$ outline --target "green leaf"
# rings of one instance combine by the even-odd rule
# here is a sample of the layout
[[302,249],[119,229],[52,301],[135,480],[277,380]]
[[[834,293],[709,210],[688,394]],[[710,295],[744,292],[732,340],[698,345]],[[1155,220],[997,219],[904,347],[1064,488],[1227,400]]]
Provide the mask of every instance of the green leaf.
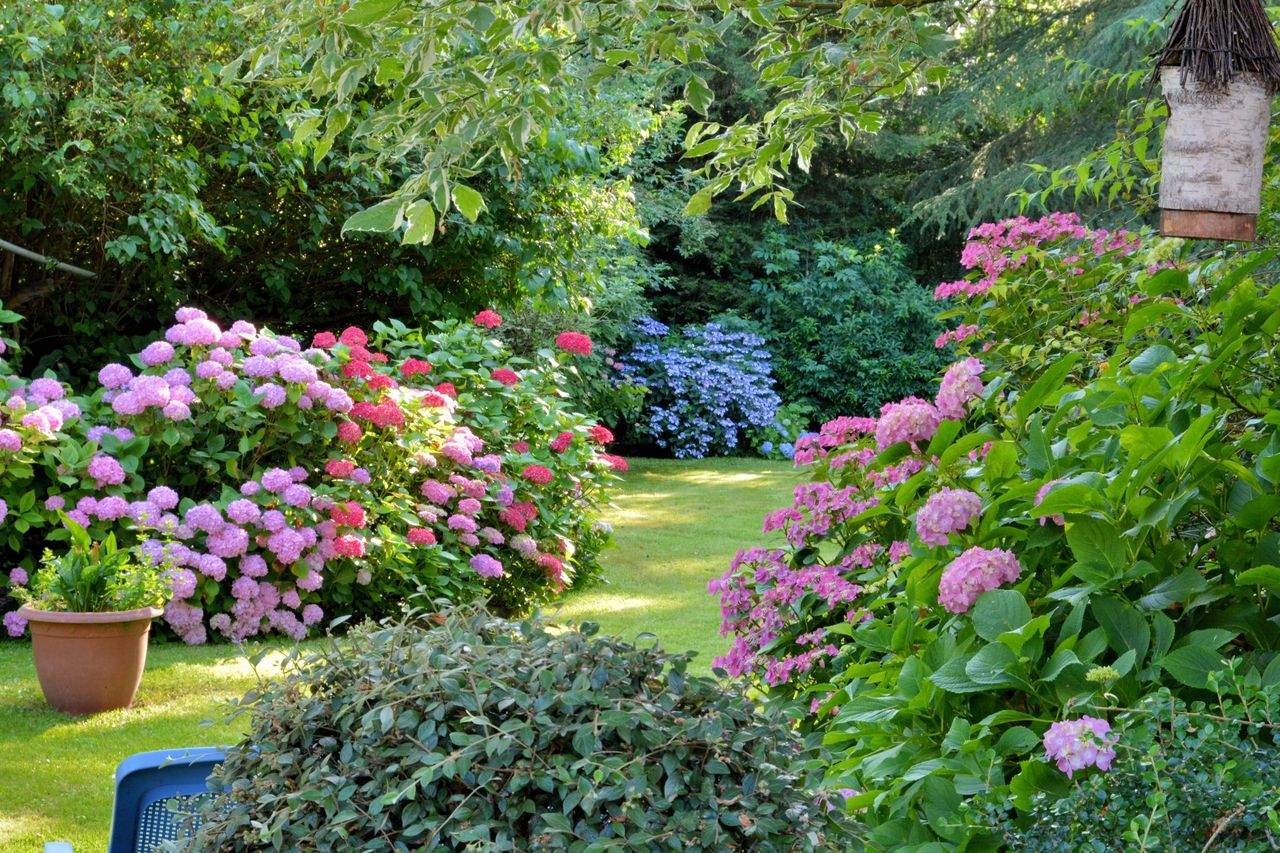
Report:
[[402,218],[403,202],[398,199],[388,199],[358,212],[347,219],[340,232],[344,235],[349,232],[390,232],[399,228]]
[[1158,584],[1139,600],[1139,606],[1149,610],[1162,610],[1175,603],[1184,601],[1209,587],[1209,582],[1194,569],[1189,569]]
[[[1114,526],[1105,521],[1091,517],[1080,517],[1066,527],[1066,537],[1073,554],[1078,561],[1096,567],[1105,568],[1118,572],[1124,568],[1127,560],[1127,550],[1119,532]],[[1049,501],[1048,497],[1038,512],[1044,512],[1043,506]]]
[[1024,393],[1019,396],[1015,405],[1016,418],[1023,423],[1028,419],[1033,411],[1053,393],[1060,389],[1064,379],[1081,357],[1080,353],[1074,352],[1061,357],[1042,373],[1039,379]]
[[1280,588],[1280,566],[1267,564],[1248,569],[1237,576],[1235,583],[1239,585],[1257,585],[1272,588]]
[[996,642],[1002,633],[1018,629],[1031,620],[1032,613],[1021,592],[1010,589],[996,589],[982,593],[977,600],[972,612],[972,619],[975,630],[981,638],[990,642]]
[[1222,669],[1225,663],[1222,655],[1214,649],[1196,645],[1188,645],[1174,650],[1164,656],[1159,663],[1161,667],[1181,683],[1190,687],[1204,689],[1207,685],[1207,677],[1209,673]]
[[372,23],[384,17],[399,4],[400,0],[356,0],[345,13],[338,18],[344,23],[360,26]]
[[1176,361],[1177,357],[1173,350],[1162,344],[1156,344],[1146,349],[1133,360],[1130,365],[1131,372],[1138,375],[1149,375],[1156,372],[1163,365]]
[[712,200],[712,194],[709,189],[705,188],[691,196],[683,211],[683,215],[690,216],[701,215],[711,208]]
[[1131,649],[1135,650],[1138,664],[1144,662],[1150,643],[1151,629],[1145,617],[1129,604],[1110,598],[1095,598],[1091,604],[1091,610],[1106,634],[1109,646],[1119,655]]
[[967,664],[971,661],[973,656],[965,655],[960,655],[950,659],[941,667],[929,676],[929,680],[941,689],[947,692],[960,694],[978,692],[987,688],[974,680],[966,672]]
[[965,666],[965,673],[975,682],[986,685],[997,685],[1014,683],[1008,674],[1009,668],[1018,662],[1014,653],[1004,645],[999,643],[992,643],[979,650]]
[[454,186],[452,194],[453,201],[458,210],[468,221],[475,222],[481,210],[486,208],[483,198],[477,191],[462,185]]
[[710,105],[714,99],[714,93],[702,78],[696,74],[691,74],[685,85],[683,94],[684,100],[688,102],[696,113],[706,116]]
[[432,205],[426,201],[420,200],[414,202],[409,208],[406,214],[407,227],[401,243],[408,244],[430,243],[434,237],[436,224],[436,214]]

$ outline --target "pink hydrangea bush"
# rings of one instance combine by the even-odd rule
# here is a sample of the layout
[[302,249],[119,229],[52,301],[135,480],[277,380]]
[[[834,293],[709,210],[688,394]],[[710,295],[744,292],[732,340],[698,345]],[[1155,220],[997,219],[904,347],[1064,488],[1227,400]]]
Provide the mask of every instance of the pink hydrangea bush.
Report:
[[971,275],[937,289],[957,357],[939,378],[936,396],[886,404],[877,415],[836,418],[796,444],[795,462],[802,475],[789,504],[765,516],[766,546],[746,548],[708,589],[718,597],[728,650],[713,662],[729,676],[745,678],[836,753],[825,766],[828,787],[856,790],[847,803],[882,849],[995,849],[1000,844],[982,816],[988,806],[1022,808],[1065,787],[1072,772],[1109,769],[1124,732],[1111,730],[1119,708],[1157,690],[1203,689],[1222,660],[1239,656],[1258,679],[1280,648],[1280,604],[1264,594],[1276,556],[1276,432],[1267,415],[1280,401],[1272,350],[1278,303],[1272,284],[1218,274],[1239,261],[1223,258],[1191,275],[1176,265],[1178,246],[1085,227],[1075,215],[1058,214],[1038,220],[1016,219],[975,228],[962,258]]
[[[486,595],[499,609],[522,611],[599,572],[596,558],[610,532],[596,517],[619,462],[605,452],[600,425],[563,407],[558,365],[570,352],[533,364],[516,359],[486,332],[502,322],[495,311],[482,312],[473,323],[439,323],[425,334],[396,323],[314,334],[309,340],[277,334],[240,320],[224,327],[196,308],[182,308],[174,325],[130,360],[105,365],[98,373],[98,387],[78,396],[49,376],[27,382],[5,371],[4,433],[0,435],[0,492],[16,511],[0,527],[11,562],[28,564],[45,543],[66,537],[55,521],[60,508],[95,534],[132,529],[146,558],[165,565],[173,594],[165,621],[185,642],[200,643],[214,635],[237,641],[273,631],[300,639],[327,616],[387,613],[414,592],[457,600]],[[519,383],[502,381],[518,370]]]

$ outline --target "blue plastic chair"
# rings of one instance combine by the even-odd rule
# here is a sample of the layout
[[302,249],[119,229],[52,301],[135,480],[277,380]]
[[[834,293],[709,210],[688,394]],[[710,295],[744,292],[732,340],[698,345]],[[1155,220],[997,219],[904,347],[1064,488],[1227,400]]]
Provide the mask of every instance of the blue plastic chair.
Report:
[[[225,756],[218,748],[189,748],[138,753],[125,759],[117,768],[114,806],[108,853],[153,853],[161,843],[185,837],[182,831],[183,812],[192,810],[199,805],[199,800],[210,795],[205,780]],[[64,841],[45,844],[45,853],[73,853],[73,847]]]

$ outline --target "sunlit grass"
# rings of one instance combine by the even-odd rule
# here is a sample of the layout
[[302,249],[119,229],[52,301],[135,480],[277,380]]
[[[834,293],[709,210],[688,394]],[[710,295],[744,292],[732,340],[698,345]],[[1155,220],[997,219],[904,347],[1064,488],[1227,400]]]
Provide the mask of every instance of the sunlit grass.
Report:
[[[227,744],[242,734],[244,721],[226,724],[225,701],[245,693],[256,681],[246,654],[226,645],[192,648],[177,644],[152,645],[142,686],[133,708],[77,720],[49,710],[41,697],[27,642],[0,642],[0,853],[38,851],[46,840],[66,840],[82,851],[104,851],[110,824],[114,768],[127,755],[148,750]],[[706,592],[707,580],[722,573],[738,548],[761,542],[760,527],[764,513],[788,502],[795,479],[789,465],[746,460],[672,461],[634,460],[609,516],[619,547],[605,554],[606,583],[570,596],[556,615],[561,619],[598,621],[606,631],[632,637],[643,632],[654,633],[669,651],[698,650],[694,668],[709,671],[711,657],[728,647],[718,633],[718,602]],[[270,657],[262,666],[265,675],[275,671]]]
[[719,635],[720,614],[717,599],[706,592],[707,581],[723,573],[738,549],[769,541],[760,534],[764,513],[789,503],[796,478],[789,463],[731,459],[691,461],[633,460],[609,520],[614,524],[618,549],[606,554],[606,584],[571,595],[555,617],[564,620],[599,622],[605,631],[631,637],[643,632],[654,633],[669,651],[697,650],[694,670],[708,673],[712,657],[728,649],[728,642]]

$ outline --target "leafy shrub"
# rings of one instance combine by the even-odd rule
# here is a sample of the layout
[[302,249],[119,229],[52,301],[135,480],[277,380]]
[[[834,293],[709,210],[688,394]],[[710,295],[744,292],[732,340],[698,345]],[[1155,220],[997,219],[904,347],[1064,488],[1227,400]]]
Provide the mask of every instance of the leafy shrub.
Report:
[[[61,542],[69,535],[57,522],[61,510],[99,539],[128,520],[146,532],[140,546],[153,562],[171,564],[167,621],[187,642],[203,642],[208,628],[236,640],[274,629],[298,638],[328,610],[367,615],[391,612],[416,589],[459,601],[486,594],[503,610],[520,611],[598,573],[597,556],[609,535],[594,519],[613,469],[626,463],[603,452],[610,433],[565,407],[561,388],[572,353],[542,353],[535,360],[518,359],[485,333],[502,319],[489,310],[470,323],[438,323],[426,331],[395,322],[375,324],[372,337],[357,328],[317,335],[310,348],[239,320],[224,332],[197,309],[183,308],[175,325],[126,364],[110,364],[100,370],[98,391],[75,397],[57,379],[2,375],[9,426],[0,432],[0,545],[29,569],[39,540]],[[566,332],[570,349],[589,350],[588,338]]]
[[727,331],[716,323],[673,329],[647,317],[637,323],[636,340],[621,358],[621,373],[647,388],[643,412],[634,426],[637,433],[682,458],[750,452],[750,434],[772,425],[781,402],[773,387],[769,353],[760,337],[746,332]]
[[[71,537],[70,549],[58,557],[49,549],[44,552],[40,566],[31,578],[29,586],[19,585],[13,591],[17,598],[40,610],[71,612],[124,611],[163,605],[170,593],[161,574],[162,566],[155,566],[118,547],[114,534],[110,534],[101,542],[93,542],[83,527],[66,518]],[[15,614],[5,614],[9,622],[17,618]]]
[[238,850],[314,848],[401,850],[680,850],[692,844],[703,850],[829,850],[829,813],[802,787],[799,744],[787,723],[762,717],[741,694],[686,671],[687,657],[596,635],[594,625],[552,633],[542,621],[508,622],[463,609],[436,617],[437,627],[423,621],[357,629],[343,642],[291,660],[284,678],[267,682],[239,706],[251,716],[250,732],[210,780],[229,792],[206,805],[196,850]]
[[1164,689],[1143,698],[1136,708],[1117,712],[1126,747],[1108,775],[1090,775],[1058,797],[1038,795],[1029,814],[1019,820],[1014,810],[991,811],[1008,847],[1030,853],[1091,853],[1126,848],[1153,851],[1211,850],[1226,853],[1274,849],[1280,826],[1275,807],[1280,798],[1280,721],[1275,718],[1276,687],[1245,683],[1226,671],[1214,702],[1185,703]]
[[821,240],[806,242],[780,230],[769,233],[753,252],[765,274],[751,283],[751,311],[773,355],[773,366],[782,399],[810,404],[826,420],[841,414],[871,414],[886,402],[925,391],[946,361],[934,344],[943,327],[935,319],[926,294],[905,265],[905,248],[895,235],[882,233],[855,243]]
[[1136,235],[1088,230],[1072,216],[1056,215],[1038,221],[1012,220],[975,229],[963,258],[970,277],[940,286],[938,296],[965,299],[953,315],[963,358],[947,370],[936,397],[887,404],[876,418],[837,418],[796,449],[796,463],[807,472],[791,506],[768,515],[764,529],[784,531],[784,547],[743,550],[725,576],[713,582],[734,647],[717,665],[749,678],[779,703],[803,703],[813,727],[843,750],[828,767],[828,783],[860,791],[848,804],[868,826],[872,849],[990,848],[996,837],[962,813],[962,804],[1010,800],[1026,809],[1040,790],[1061,796],[1067,780],[1044,756],[1068,751],[1102,771],[1115,744],[1103,718],[1089,735],[1079,714],[1102,690],[1088,675],[1093,667],[1110,667],[1109,694],[1128,707],[1162,687],[1191,698],[1229,658],[1268,684],[1279,683],[1280,585],[1280,443],[1269,413],[1280,403],[1272,340],[1280,318],[1280,289],[1246,277],[1267,255],[1171,268],[1173,245],[1160,243],[1143,253]]
[[813,407],[803,401],[784,404],[776,412],[774,422],[767,427],[756,431],[752,437],[752,443],[763,457],[774,459],[792,459],[797,441],[803,436],[807,435],[817,413]]

